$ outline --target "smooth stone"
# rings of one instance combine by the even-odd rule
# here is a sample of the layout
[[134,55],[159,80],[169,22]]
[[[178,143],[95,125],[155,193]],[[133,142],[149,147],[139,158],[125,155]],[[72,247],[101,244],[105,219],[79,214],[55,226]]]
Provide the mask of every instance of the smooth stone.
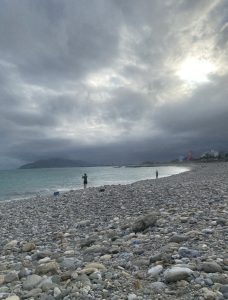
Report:
[[36,246],[34,243],[30,242],[25,244],[22,246],[22,251],[25,252],[29,252],[33,250],[35,250]]
[[148,270],[148,273],[151,277],[155,277],[160,274],[163,270],[163,266],[162,265],[158,265],[154,267],[153,267]]
[[188,282],[184,280],[181,280],[177,282],[177,286],[178,288],[182,288],[187,286],[190,284]]
[[72,257],[64,257],[62,261],[59,264],[61,268],[65,270],[69,270],[73,271],[75,270],[82,265],[82,261]]
[[62,235],[65,237],[71,237],[71,234],[68,232],[67,232]]
[[223,294],[228,294],[228,284],[224,285],[223,284],[220,288],[220,292]]
[[75,278],[76,283],[77,282],[80,282],[84,285],[90,285],[91,283],[89,277],[85,274],[79,274],[78,277]]
[[102,279],[102,275],[101,272],[97,271],[93,273],[89,276],[90,279],[95,280],[101,280]]
[[66,281],[72,278],[71,275],[71,271],[67,271],[62,273],[61,274],[61,281]]
[[182,235],[176,235],[178,234],[174,235],[170,238],[169,242],[170,241],[171,242],[180,243],[185,241],[188,240],[188,236]]
[[132,231],[136,233],[136,232],[140,232],[143,231],[149,227],[154,226],[156,223],[158,219],[158,218],[157,214],[153,213],[151,213],[137,219],[132,226]]
[[166,289],[167,287],[167,285],[165,283],[158,281],[156,282],[151,283],[150,287],[155,291],[159,292]]
[[182,257],[193,258],[198,257],[200,256],[200,252],[196,250],[187,248],[188,247],[180,247],[178,250],[178,254]]
[[170,242],[167,244],[165,244],[167,245],[163,247],[164,252],[167,253],[172,253],[173,251],[178,249],[179,248],[179,244],[178,243]]
[[74,256],[75,252],[74,250],[68,250],[64,252],[64,255],[69,256]]
[[220,265],[215,262],[204,262],[201,267],[202,270],[207,273],[217,273],[217,272],[221,273],[222,271],[222,269]]
[[96,268],[98,270],[106,270],[106,267],[104,265],[100,263],[93,262],[88,264],[84,267],[87,268]]
[[61,290],[57,287],[55,287],[54,290],[54,296],[55,298],[59,296],[60,294],[61,296]]
[[85,268],[83,269],[79,271],[78,270],[78,274],[84,274],[89,275],[97,271],[99,269],[95,268]]
[[165,271],[164,274],[165,281],[169,283],[178,281],[186,279],[194,272],[192,270],[188,268],[176,267],[172,267],[172,268]]
[[218,225],[225,226],[226,226],[227,222],[227,220],[223,218],[218,218],[216,221]]
[[82,240],[80,246],[81,244],[81,248],[89,247],[96,242],[96,239],[94,238],[90,238],[92,237]]
[[41,283],[37,286],[42,289],[43,292],[47,292],[51,290],[53,290],[56,285],[57,284],[53,283],[51,278],[49,277],[41,281]]
[[216,293],[212,291],[207,288],[202,288],[203,296],[205,300],[216,300],[217,298],[217,293]]
[[62,277],[58,275],[54,275],[51,277],[51,281],[54,283],[58,285],[59,283],[60,285],[61,278]]
[[147,266],[148,267],[150,263],[150,261],[149,260],[144,258],[139,258],[141,259],[137,259],[133,261],[133,265],[140,267]]
[[228,284],[228,276],[224,274],[216,273],[212,273],[214,274],[210,274],[210,279],[215,283],[226,284]]
[[200,275],[199,271],[198,273],[195,273],[195,277],[196,277],[194,281],[195,281],[195,283],[202,285],[204,285],[204,277],[201,275]]
[[41,259],[38,261],[38,264],[43,264],[51,261],[51,258],[50,257],[46,257]]
[[89,254],[93,254],[98,253],[105,254],[107,252],[107,248],[101,245],[93,245],[91,246],[87,248],[86,247],[85,253]]
[[82,221],[81,221],[76,224],[78,228],[79,227],[83,227],[88,225],[92,222],[89,220],[84,220]]
[[153,255],[155,256],[150,257],[150,263],[155,263],[153,262],[161,261],[162,257],[162,253],[158,253],[158,254]]
[[0,285],[2,285],[3,284],[5,279],[4,275],[0,275]]
[[40,300],[55,300],[54,296],[45,294],[43,295],[41,295]]
[[130,300],[134,300],[138,299],[137,295],[136,295],[132,293],[130,294],[128,294],[127,299]]
[[41,294],[42,292],[43,291],[39,288],[34,288],[36,289],[33,289],[26,293],[25,296],[26,298],[35,297]]
[[29,274],[30,276],[32,271],[27,268],[21,268],[18,274],[19,278],[27,277]]
[[192,271],[196,269],[196,266],[192,264],[183,264],[185,263],[179,264],[178,263],[174,265],[176,266],[174,267],[188,268],[192,270]]
[[42,275],[42,274],[46,274],[50,273],[51,274],[57,274],[58,272],[58,264],[55,262],[49,262],[45,264],[38,265],[35,271],[35,273]]
[[39,285],[42,280],[42,277],[38,275],[34,274],[29,276],[28,276],[24,282],[23,283],[23,289],[27,290],[31,290]]
[[18,241],[17,240],[13,240],[9,242],[4,246],[4,250],[11,250],[17,246],[18,245]]
[[197,237],[202,234],[202,233],[196,230],[193,230],[189,231],[185,234],[188,236],[192,238],[197,238],[195,237],[199,238]]
[[209,278],[205,278],[205,284],[208,286],[212,286],[213,285],[213,281]]
[[26,255],[25,258],[25,260],[32,261],[32,257],[30,255]]
[[18,275],[19,274],[15,271],[11,271],[13,272],[9,272],[9,273],[5,275],[4,280],[5,283],[9,283],[16,280],[19,280]]
[[112,257],[110,254],[106,254],[100,257],[100,258],[103,262],[103,260],[106,261],[110,260]]
[[5,300],[20,300],[20,299],[17,295],[13,295],[11,296],[6,298]]
[[76,279],[79,275],[77,271],[75,271],[71,273],[71,275],[72,279]]

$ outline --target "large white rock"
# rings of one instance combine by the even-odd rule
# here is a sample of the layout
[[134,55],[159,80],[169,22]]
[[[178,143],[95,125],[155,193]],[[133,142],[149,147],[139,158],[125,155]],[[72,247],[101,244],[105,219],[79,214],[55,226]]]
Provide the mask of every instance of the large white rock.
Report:
[[18,242],[17,240],[13,240],[9,242],[4,246],[5,251],[6,250],[11,250],[15,247],[17,246]]
[[46,257],[41,259],[38,261],[38,264],[44,264],[51,261],[51,258],[50,257]]
[[34,274],[29,276],[28,276],[23,284],[23,288],[26,290],[31,290],[36,287],[37,287],[40,282],[42,281],[42,277],[38,275]]
[[161,273],[163,269],[163,266],[162,265],[158,265],[154,267],[153,267],[148,270],[148,274],[153,277],[155,277]]
[[170,269],[169,269],[164,272],[164,277],[166,282],[174,282],[186,279],[194,272],[190,269],[185,267],[174,267]]
[[54,290],[54,297],[56,298],[57,297],[61,294],[61,290],[57,287],[55,287]]
[[4,300],[20,300],[20,299],[17,295],[13,295],[8,297]]
[[134,300],[138,299],[137,295],[136,295],[132,293],[130,294],[128,294],[128,298],[126,299],[130,300]]

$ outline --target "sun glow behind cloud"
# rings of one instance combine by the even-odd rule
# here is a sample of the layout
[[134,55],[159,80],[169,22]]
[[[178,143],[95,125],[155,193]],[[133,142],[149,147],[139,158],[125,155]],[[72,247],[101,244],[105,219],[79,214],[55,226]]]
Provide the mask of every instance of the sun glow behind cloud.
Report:
[[177,73],[178,77],[182,80],[190,84],[197,84],[209,82],[209,75],[215,72],[216,68],[214,64],[208,60],[204,59],[200,59],[191,57],[188,57],[180,66],[180,68]]

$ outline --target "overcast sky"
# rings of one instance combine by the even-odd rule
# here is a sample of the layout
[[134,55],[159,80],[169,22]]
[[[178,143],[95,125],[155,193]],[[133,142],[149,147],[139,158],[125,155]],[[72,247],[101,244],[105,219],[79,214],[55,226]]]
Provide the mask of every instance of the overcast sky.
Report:
[[228,0],[65,0],[0,0],[0,7],[0,161],[0,168],[17,167],[24,163],[47,157],[61,157],[100,162],[114,162],[173,159],[190,151],[197,155],[209,149],[228,150]]

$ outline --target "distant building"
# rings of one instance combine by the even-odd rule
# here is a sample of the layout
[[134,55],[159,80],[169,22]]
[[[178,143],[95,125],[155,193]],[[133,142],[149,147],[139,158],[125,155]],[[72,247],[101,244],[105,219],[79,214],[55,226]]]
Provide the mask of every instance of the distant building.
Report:
[[219,156],[219,151],[218,151],[211,149],[211,150],[202,154],[200,158],[218,158]]

